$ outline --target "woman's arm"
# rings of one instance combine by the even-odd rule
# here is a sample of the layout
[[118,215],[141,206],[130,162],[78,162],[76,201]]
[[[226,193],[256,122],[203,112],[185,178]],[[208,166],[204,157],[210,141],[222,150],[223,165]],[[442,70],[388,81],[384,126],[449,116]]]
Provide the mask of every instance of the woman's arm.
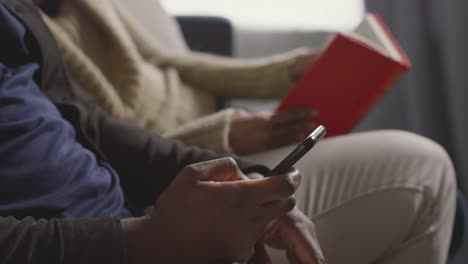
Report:
[[145,32],[125,9],[117,4],[117,8],[126,27],[144,58],[150,61],[157,67],[171,67],[176,69],[183,81],[189,84],[195,88],[204,90],[218,96],[264,97],[280,97],[286,94],[288,90],[292,87],[294,79],[297,77],[294,73],[295,69],[294,65],[300,57],[310,54],[316,54],[308,49],[303,48],[280,54],[268,57],[251,59],[236,59],[195,52],[176,52],[165,49],[159,46],[149,33]]

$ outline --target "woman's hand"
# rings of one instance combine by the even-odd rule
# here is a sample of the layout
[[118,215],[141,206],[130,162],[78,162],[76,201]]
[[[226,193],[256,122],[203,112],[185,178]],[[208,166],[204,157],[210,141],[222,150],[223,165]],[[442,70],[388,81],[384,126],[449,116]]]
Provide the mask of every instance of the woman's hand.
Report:
[[253,154],[286,145],[293,144],[303,139],[304,134],[312,130],[315,126],[311,121],[317,113],[307,109],[285,109],[276,113],[268,112],[251,113],[239,109],[232,118],[229,136],[229,143],[234,152],[239,155]]
[[290,65],[289,71],[290,77],[293,82],[297,81],[305,72],[317,59],[321,53],[320,51],[312,50],[307,54],[299,55],[291,66]]

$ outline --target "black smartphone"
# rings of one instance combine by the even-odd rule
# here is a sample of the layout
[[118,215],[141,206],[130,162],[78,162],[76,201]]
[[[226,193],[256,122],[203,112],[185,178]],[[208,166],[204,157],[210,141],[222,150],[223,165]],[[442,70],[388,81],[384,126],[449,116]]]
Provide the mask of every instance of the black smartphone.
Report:
[[320,125],[300,144],[283,160],[273,169],[265,176],[268,177],[285,173],[299,160],[311,149],[313,148],[318,141],[324,137],[326,133],[326,129],[324,126]]

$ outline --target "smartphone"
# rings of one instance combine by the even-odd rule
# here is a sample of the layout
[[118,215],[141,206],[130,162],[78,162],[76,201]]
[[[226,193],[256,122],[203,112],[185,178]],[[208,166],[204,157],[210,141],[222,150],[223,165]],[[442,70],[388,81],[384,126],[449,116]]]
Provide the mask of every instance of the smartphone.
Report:
[[283,160],[273,169],[265,176],[268,177],[283,174],[287,172],[291,167],[305,155],[308,151],[314,147],[317,142],[325,136],[326,132],[326,128],[320,124],[304,141],[300,144]]

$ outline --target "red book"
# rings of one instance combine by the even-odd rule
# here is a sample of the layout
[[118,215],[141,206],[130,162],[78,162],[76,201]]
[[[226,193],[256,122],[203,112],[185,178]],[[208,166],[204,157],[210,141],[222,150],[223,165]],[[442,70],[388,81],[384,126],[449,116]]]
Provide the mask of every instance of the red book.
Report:
[[277,110],[294,107],[306,107],[318,110],[320,114],[313,120],[318,124],[324,125],[327,129],[327,136],[336,136],[350,132],[369,110],[411,66],[410,61],[379,16],[375,14],[368,14],[353,33],[338,33],[329,43],[315,63],[308,69],[278,106]]

